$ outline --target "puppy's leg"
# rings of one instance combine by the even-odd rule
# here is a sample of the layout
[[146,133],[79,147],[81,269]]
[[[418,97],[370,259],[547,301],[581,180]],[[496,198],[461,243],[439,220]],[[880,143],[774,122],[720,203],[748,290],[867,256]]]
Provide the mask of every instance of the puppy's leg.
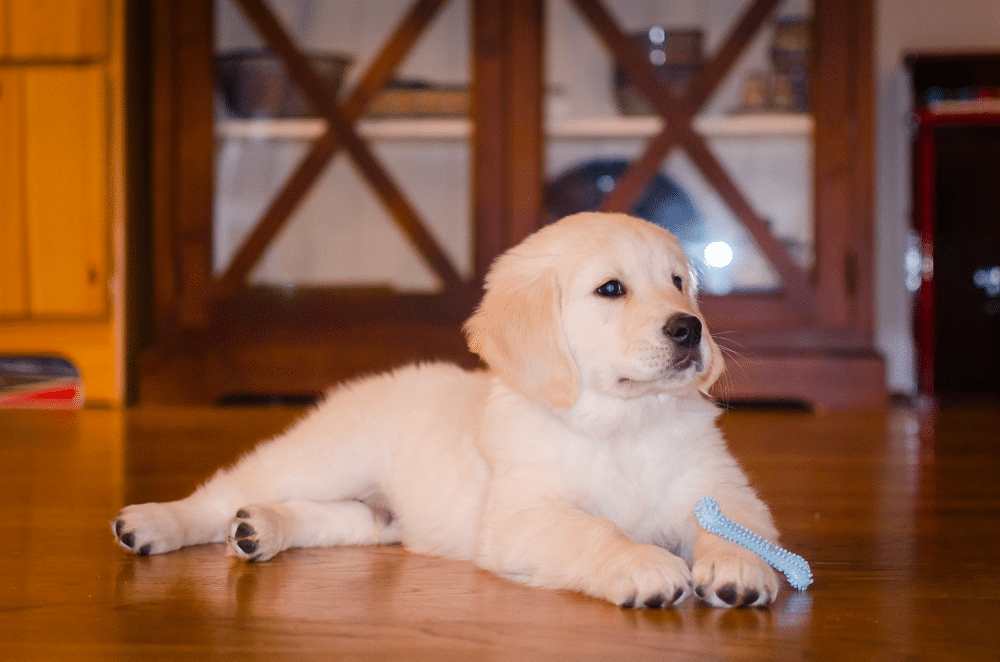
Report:
[[264,503],[282,503],[289,500],[332,501],[347,500],[370,490],[375,470],[372,451],[359,450],[364,442],[349,430],[337,429],[336,411],[319,409],[277,438],[261,444],[230,468],[221,470],[187,498],[172,502],[139,504],[125,507],[111,523],[118,542],[125,550],[141,555],[163,553],[190,545],[226,541],[229,525],[237,510],[247,504]]
[[273,505],[253,505],[240,508],[229,525],[228,543],[235,556],[250,561],[266,561],[279,552],[294,547],[350,545],[394,544],[400,541],[399,527],[390,517],[381,517],[371,508],[361,501],[317,502],[295,500]]
[[[692,526],[694,535],[692,578],[695,594],[702,600],[717,607],[736,607],[765,606],[773,602],[779,592],[779,581],[776,572],[759,556],[743,547],[714,534],[707,532],[694,522]],[[766,538],[776,540],[777,533],[763,504],[758,502],[755,508],[742,508],[736,503],[723,505],[723,509],[728,515]]]
[[[536,586],[574,590],[624,606],[657,608],[670,606],[681,601],[690,594],[690,573],[685,561],[664,549],[653,545],[635,543],[609,520],[587,514],[569,505],[549,502],[510,510],[500,517],[486,516],[477,562],[501,575]],[[495,514],[504,512],[504,507],[489,509]]]
[[156,554],[175,550],[185,546],[213,542],[221,542],[224,538],[225,515],[218,505],[197,498],[193,495],[185,499],[173,502],[137,504],[124,507],[110,524],[120,546],[127,551],[140,555]]

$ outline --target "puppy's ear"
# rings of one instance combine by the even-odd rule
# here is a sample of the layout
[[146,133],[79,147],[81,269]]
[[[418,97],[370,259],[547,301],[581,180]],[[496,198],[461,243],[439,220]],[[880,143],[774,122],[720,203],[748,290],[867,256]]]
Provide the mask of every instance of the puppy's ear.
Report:
[[563,332],[558,285],[554,273],[544,272],[522,282],[503,279],[502,271],[492,274],[487,283],[487,291],[477,311],[465,324],[464,329],[470,349],[478,355],[511,386],[533,399],[539,399],[556,408],[568,408],[575,402],[579,392],[579,372],[569,350]]
[[721,377],[724,373],[726,368],[724,358],[721,350],[709,333],[708,335],[706,327],[705,337],[709,348],[710,358],[710,369],[703,375],[698,389],[707,396],[711,388]]

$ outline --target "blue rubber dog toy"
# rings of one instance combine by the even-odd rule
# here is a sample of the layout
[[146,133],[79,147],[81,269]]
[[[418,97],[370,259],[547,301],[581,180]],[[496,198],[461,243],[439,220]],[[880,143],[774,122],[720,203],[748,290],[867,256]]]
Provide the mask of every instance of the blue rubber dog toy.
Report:
[[771,566],[786,575],[791,586],[803,592],[813,580],[808,562],[804,558],[776,545],[723,515],[720,507],[714,498],[705,496],[695,505],[695,513],[699,523],[708,531],[742,546],[757,554]]

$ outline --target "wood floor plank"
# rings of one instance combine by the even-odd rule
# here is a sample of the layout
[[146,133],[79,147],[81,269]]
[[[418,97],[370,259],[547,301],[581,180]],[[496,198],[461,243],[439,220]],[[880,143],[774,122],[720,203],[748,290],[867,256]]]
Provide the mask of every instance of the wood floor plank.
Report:
[[771,609],[723,611],[689,602],[668,611],[628,611],[577,595],[522,587],[465,563],[412,554],[398,547],[292,550],[265,564],[246,565],[227,558],[219,544],[144,559],[124,554],[113,545],[108,522],[123,502],[182,497],[219,465],[232,460],[259,439],[276,433],[302,412],[284,409],[142,408],[130,411],[0,412],[0,659],[134,660],[141,659],[384,659],[437,660],[502,659],[961,660],[995,659],[1000,618],[1000,526],[1000,411],[985,408],[943,410],[931,419],[907,411],[855,414],[728,413],[722,419],[732,447],[775,512],[785,545],[810,560],[816,582],[804,593],[786,587]]

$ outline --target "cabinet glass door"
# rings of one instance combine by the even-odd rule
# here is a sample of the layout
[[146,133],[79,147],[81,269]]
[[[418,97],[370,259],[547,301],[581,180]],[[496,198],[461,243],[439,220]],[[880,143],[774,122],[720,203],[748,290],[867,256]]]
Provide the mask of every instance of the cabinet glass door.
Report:
[[[549,217],[604,205],[635,161],[654,159],[655,167],[627,208],[676,232],[700,275],[703,292],[715,295],[783,290],[785,273],[803,280],[815,262],[813,204],[813,121],[809,112],[810,0],[645,0],[604,0],[601,4],[582,0],[553,0],[547,3],[546,130],[546,206]],[[606,18],[632,42],[670,93],[678,114],[667,119],[649,102],[612,53],[599,27]],[[660,140],[659,156],[650,156],[649,149]]]
[[[404,293],[437,293],[472,274],[472,233],[470,220],[469,11],[467,2],[414,2],[410,0],[271,0],[265,5],[336,96],[366,155],[362,161],[344,142],[317,167],[313,162],[330,124],[300,93],[282,58],[276,57],[245,6],[257,3],[217,0],[215,17],[216,127],[213,269],[218,278],[246,263],[248,239],[266,217],[272,235],[240,280],[248,285],[291,290],[298,288],[341,288]],[[385,58],[386,43],[419,32],[384,87],[360,105],[358,87]],[[275,219],[275,206],[287,208],[283,218]],[[312,168],[311,178],[299,171]]]

